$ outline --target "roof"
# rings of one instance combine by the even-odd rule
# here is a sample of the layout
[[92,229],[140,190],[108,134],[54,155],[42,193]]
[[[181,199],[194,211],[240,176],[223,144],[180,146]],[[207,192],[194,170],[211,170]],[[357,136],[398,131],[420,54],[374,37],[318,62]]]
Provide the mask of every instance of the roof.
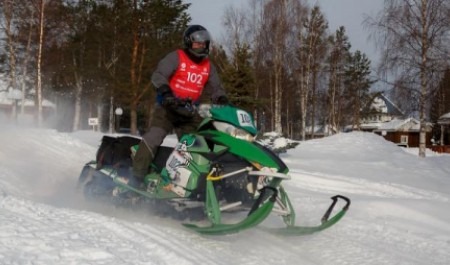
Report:
[[370,123],[362,123],[360,124],[360,128],[364,130],[373,130],[379,128],[382,123],[383,122],[372,122]]
[[448,124],[446,125],[450,124],[450,112],[445,114],[441,116],[440,116],[437,122],[439,124],[443,124],[441,125]]
[[[379,128],[375,131],[379,132],[380,131],[406,131],[410,132],[415,131],[420,131],[420,121],[414,118],[408,118],[406,119],[395,119],[391,121],[387,122],[381,124]],[[428,125],[427,123],[427,127],[430,127],[429,123]]]
[[399,117],[404,116],[403,112],[402,112],[398,106],[397,106],[389,99],[382,93],[376,93],[373,98],[371,102],[369,103],[367,107],[368,111],[372,112],[374,111],[377,113],[384,113],[388,114],[392,116],[397,116]]
[[386,105],[388,109],[388,113],[397,116],[404,116],[404,114],[400,109],[400,108],[396,106],[393,102],[386,97],[385,98],[384,94],[381,94],[380,97],[382,97],[385,101]]

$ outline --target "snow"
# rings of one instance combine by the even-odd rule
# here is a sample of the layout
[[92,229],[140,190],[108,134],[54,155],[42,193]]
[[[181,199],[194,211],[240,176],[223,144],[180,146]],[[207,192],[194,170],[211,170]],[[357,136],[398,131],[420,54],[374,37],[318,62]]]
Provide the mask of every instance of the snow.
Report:
[[[339,223],[327,230],[310,236],[286,237],[272,234],[258,228],[224,236],[202,236],[183,227],[175,220],[150,215],[147,211],[116,208],[109,205],[85,201],[76,188],[77,179],[83,165],[94,157],[103,134],[90,131],[63,133],[48,129],[21,128],[0,122],[0,264],[249,264],[390,264],[448,264],[450,259],[450,156],[428,152],[427,158],[418,158],[418,151],[399,147],[372,133],[352,132],[304,142],[280,156],[289,166],[292,179],[283,183],[297,212],[297,223],[303,225],[316,225],[334,195],[340,194],[351,198],[352,204],[347,214]],[[283,225],[279,218],[272,215],[261,227]],[[172,145],[175,141],[172,135],[166,142]]]
[[409,118],[405,119],[394,119],[390,121],[381,123],[377,130],[380,131],[384,130],[387,131],[401,131],[402,128],[405,131],[419,131],[420,129],[420,122],[416,119],[412,118]]

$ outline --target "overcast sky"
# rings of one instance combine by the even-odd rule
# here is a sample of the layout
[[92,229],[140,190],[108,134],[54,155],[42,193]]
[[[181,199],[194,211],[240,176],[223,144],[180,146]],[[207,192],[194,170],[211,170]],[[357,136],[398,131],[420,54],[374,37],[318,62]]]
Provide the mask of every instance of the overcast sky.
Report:
[[[363,52],[374,62],[378,61],[377,54],[375,46],[368,42],[368,30],[363,28],[361,24],[365,14],[373,16],[382,8],[383,0],[308,0],[312,4],[318,3],[328,19],[330,32],[334,32],[341,25],[345,26],[352,45],[352,51],[359,50]],[[192,23],[204,25],[211,33],[214,38],[220,40],[223,32],[221,23],[226,7],[232,5],[237,8],[244,7],[248,1],[244,0],[188,0],[187,2],[192,4],[189,9],[192,19]]]

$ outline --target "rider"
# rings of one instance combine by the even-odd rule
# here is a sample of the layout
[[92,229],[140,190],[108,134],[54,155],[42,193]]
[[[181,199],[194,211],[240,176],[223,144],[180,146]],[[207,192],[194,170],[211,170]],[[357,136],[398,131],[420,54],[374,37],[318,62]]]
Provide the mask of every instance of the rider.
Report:
[[215,104],[222,105],[229,104],[215,67],[208,58],[211,40],[209,32],[202,25],[190,25],[183,34],[183,48],[169,53],[159,62],[157,68],[152,75],[151,79],[157,93],[156,106],[152,116],[150,128],[143,136],[133,160],[133,174],[128,184],[134,187],[139,187],[148,171],[158,149],[166,136],[174,130],[179,138],[184,134],[194,131],[201,122],[201,118],[195,110],[199,103],[206,101],[205,94],[210,95],[210,101]]

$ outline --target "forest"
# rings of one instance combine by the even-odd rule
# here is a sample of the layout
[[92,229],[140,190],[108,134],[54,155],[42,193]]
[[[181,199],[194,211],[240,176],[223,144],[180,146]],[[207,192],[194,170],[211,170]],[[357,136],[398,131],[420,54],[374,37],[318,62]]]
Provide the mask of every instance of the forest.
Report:
[[[383,9],[374,17],[367,17],[364,22],[381,51],[380,65],[373,65],[367,55],[358,50],[353,50],[345,27],[329,28],[326,16],[319,7],[302,0],[249,0],[247,9],[230,6],[222,13],[227,39],[221,42],[214,40],[210,58],[216,66],[231,103],[252,113],[261,131],[274,131],[291,138],[304,140],[308,137],[314,137],[314,128],[327,125],[332,133],[358,129],[376,93],[384,93],[409,116],[418,118],[422,124],[436,121],[439,116],[450,111],[450,0],[385,0]],[[21,90],[24,97],[35,100],[36,124],[41,125],[46,122],[42,114],[42,102],[45,97],[56,105],[52,126],[62,132],[89,128],[88,118],[98,117],[101,129],[106,131],[116,127],[114,110],[123,109],[120,126],[130,129],[131,133],[144,132],[148,126],[155,101],[155,91],[149,79],[159,60],[170,51],[181,47],[182,33],[192,20],[189,11],[190,4],[179,0],[0,0],[0,36],[2,44],[0,51],[0,72],[8,85],[5,89]],[[374,83],[382,90],[374,91]]]

